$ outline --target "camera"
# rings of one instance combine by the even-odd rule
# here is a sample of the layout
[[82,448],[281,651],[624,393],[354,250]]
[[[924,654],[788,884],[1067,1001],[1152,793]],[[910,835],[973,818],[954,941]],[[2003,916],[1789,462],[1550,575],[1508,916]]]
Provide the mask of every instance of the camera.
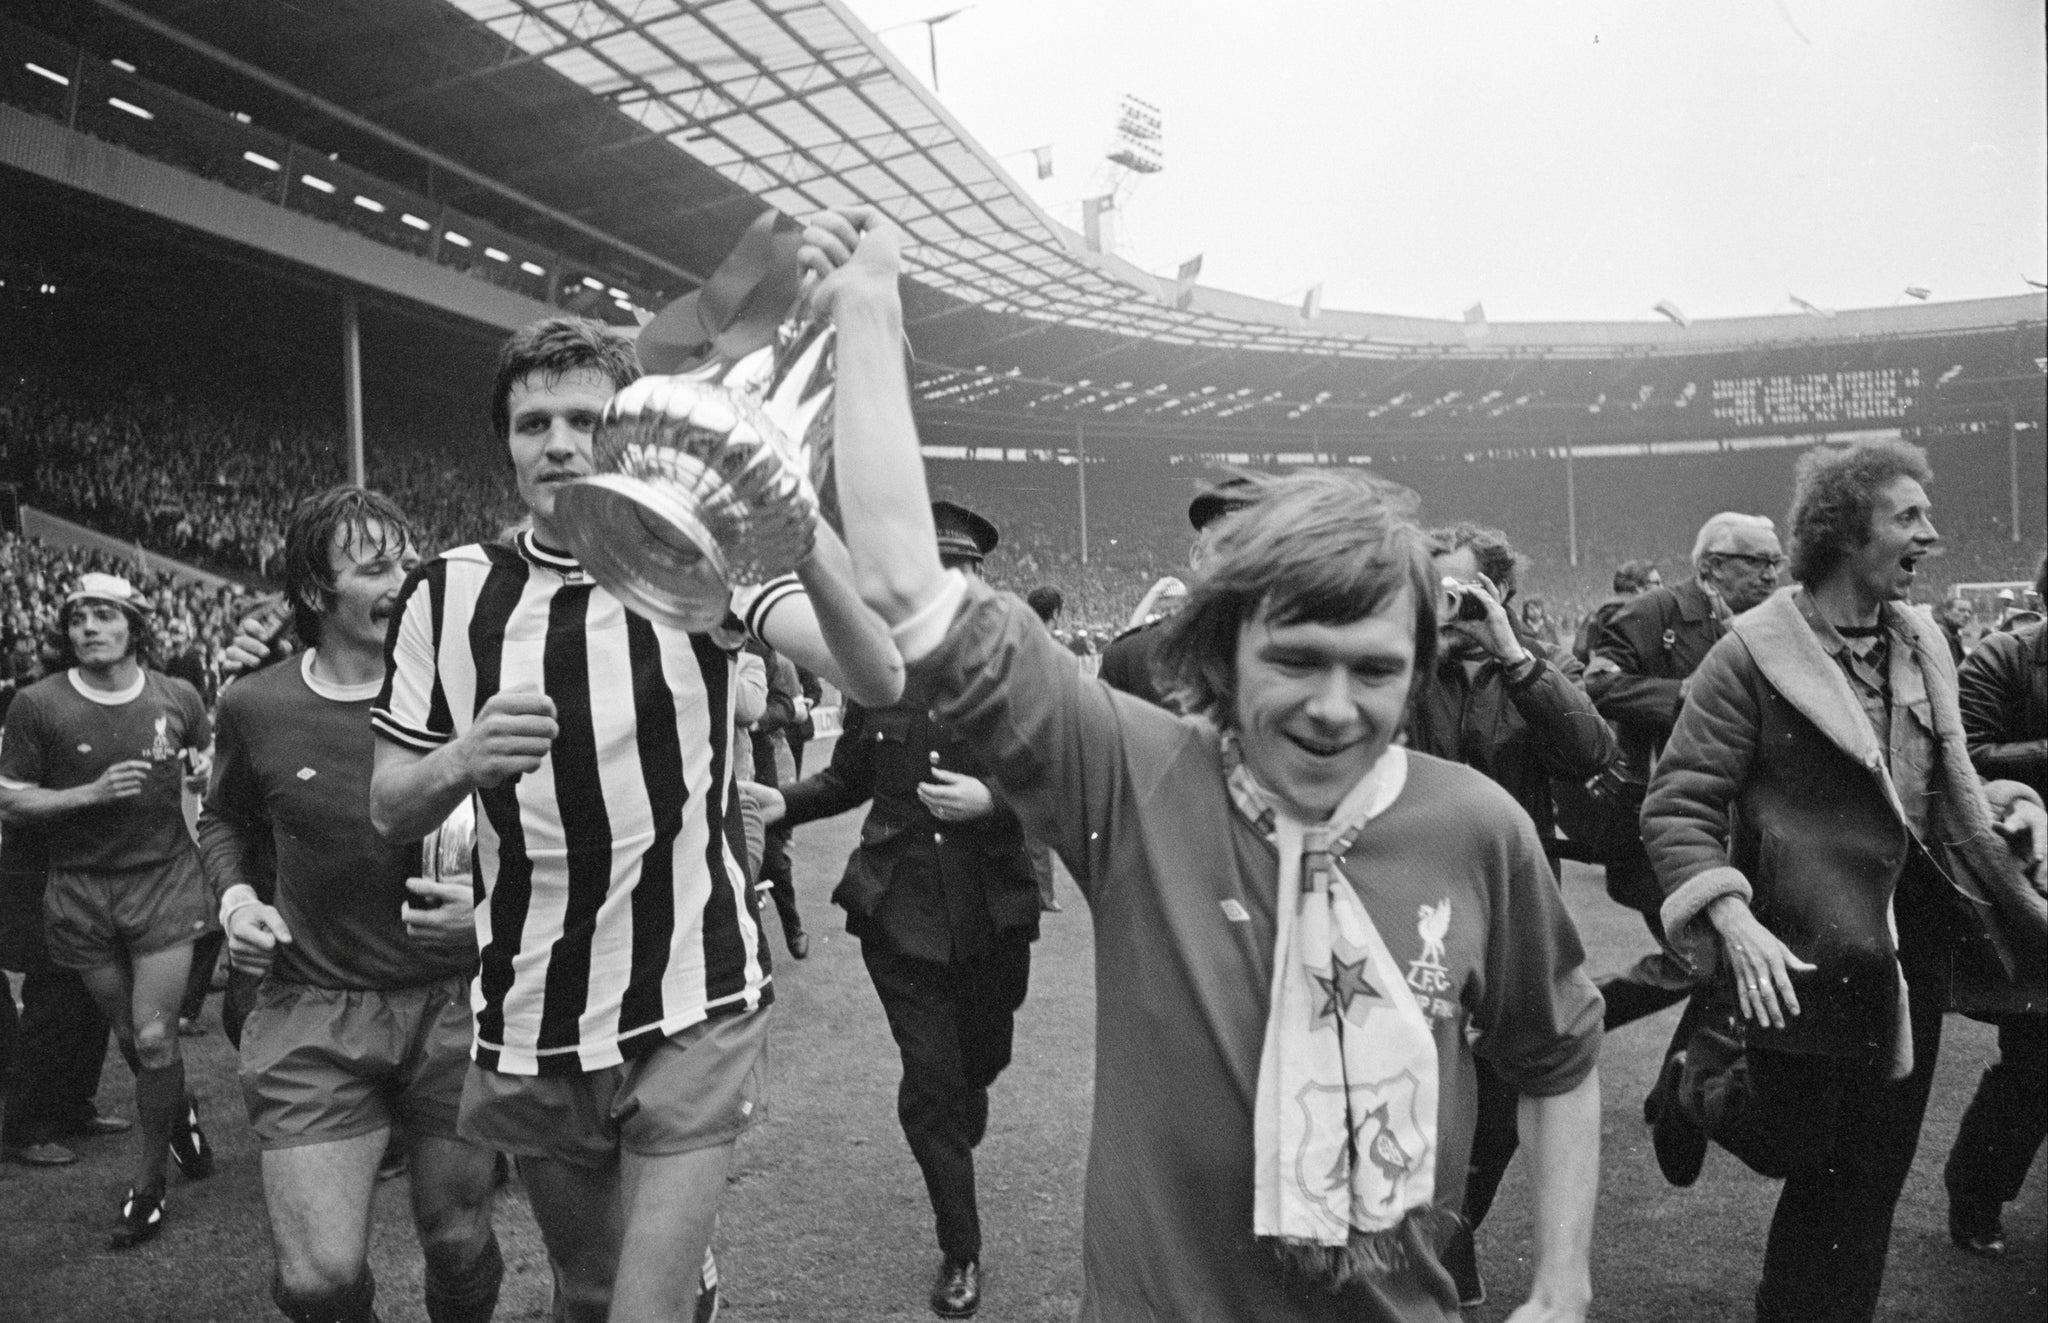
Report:
[[1473,583],[1463,583],[1447,576],[1443,580],[1444,598],[1440,615],[1445,622],[1477,623],[1487,619],[1489,611],[1488,594],[1497,598],[1497,592],[1491,582],[1482,575]]

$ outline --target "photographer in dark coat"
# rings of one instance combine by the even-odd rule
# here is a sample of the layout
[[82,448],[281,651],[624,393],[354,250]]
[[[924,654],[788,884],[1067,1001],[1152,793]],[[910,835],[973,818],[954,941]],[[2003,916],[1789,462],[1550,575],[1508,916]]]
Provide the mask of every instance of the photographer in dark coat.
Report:
[[[1038,936],[1040,897],[1019,821],[994,794],[982,758],[932,718],[926,698],[909,690],[898,704],[870,710],[848,701],[841,735],[826,769],[777,792],[749,786],[768,819],[793,826],[842,813],[872,799],[874,803],[833,900],[844,908],[903,1059],[898,1117],[927,1184],[943,1259],[929,1302],[940,1317],[967,1317],[978,1307],[980,1238],[973,1154],[987,1127],[989,1087],[1011,1059],[1014,1016],[1027,994],[1031,943]],[[932,502],[942,562],[974,572],[999,539],[987,519],[949,501]]]

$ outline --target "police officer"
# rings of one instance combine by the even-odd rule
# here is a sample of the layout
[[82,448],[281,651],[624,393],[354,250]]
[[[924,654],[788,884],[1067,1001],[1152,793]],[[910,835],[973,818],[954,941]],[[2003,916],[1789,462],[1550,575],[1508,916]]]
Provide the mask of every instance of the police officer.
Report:
[[[844,907],[903,1059],[898,1117],[927,1184],[943,1259],[928,1301],[939,1317],[966,1318],[978,1309],[980,1237],[972,1153],[987,1128],[988,1088],[1011,1059],[1014,1018],[1027,992],[1031,943],[1038,935],[1040,899],[1019,821],[992,793],[981,758],[932,718],[913,684],[899,704],[872,710],[847,702],[843,731],[827,768],[782,790],[749,787],[768,820],[798,824],[833,816],[872,799],[873,807],[833,900]],[[988,519],[950,501],[932,503],[943,564],[975,573],[1000,536]]]
[[[1163,707],[1171,707],[1168,696],[1159,691],[1152,669],[1152,657],[1163,635],[1162,623],[1186,600],[1188,586],[1170,575],[1155,583],[1134,611],[1128,628],[1106,647],[1098,676],[1111,687]],[[1191,502],[1187,514],[1196,536],[1189,553],[1190,579],[1199,579],[1206,564],[1215,529],[1223,517],[1245,506],[1251,486],[1245,478],[1233,476],[1199,493]]]

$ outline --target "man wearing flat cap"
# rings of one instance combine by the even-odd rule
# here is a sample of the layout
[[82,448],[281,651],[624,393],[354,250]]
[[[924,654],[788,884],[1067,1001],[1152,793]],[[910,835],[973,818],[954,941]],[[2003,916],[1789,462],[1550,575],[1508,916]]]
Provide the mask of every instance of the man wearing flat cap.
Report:
[[[1180,579],[1168,575],[1153,585],[1133,612],[1129,627],[1105,649],[1099,676],[1109,686],[1162,707],[1173,706],[1156,683],[1152,657],[1164,635],[1163,624],[1187,598],[1188,588]],[[1231,477],[1197,494],[1188,507],[1188,518],[1197,535],[1189,553],[1190,578],[1198,579],[1202,575],[1214,534],[1224,516],[1244,507],[1250,500],[1251,485],[1244,477]],[[1170,608],[1163,613],[1155,610],[1164,604]]]
[[[1010,1061],[1015,1014],[1026,996],[1031,944],[1038,935],[1040,896],[1017,818],[993,792],[981,752],[960,742],[950,727],[934,719],[926,697],[908,690],[900,703],[872,710],[848,701],[843,731],[827,768],[782,790],[752,787],[768,820],[796,825],[832,816],[872,800],[873,806],[833,900],[845,909],[903,1059],[898,1117],[927,1184],[943,1259],[928,1302],[940,1317],[968,1317],[978,1308],[980,1236],[972,1155],[988,1124],[988,1088]],[[979,576],[981,560],[999,542],[997,529],[979,514],[946,500],[932,502],[941,562]]]

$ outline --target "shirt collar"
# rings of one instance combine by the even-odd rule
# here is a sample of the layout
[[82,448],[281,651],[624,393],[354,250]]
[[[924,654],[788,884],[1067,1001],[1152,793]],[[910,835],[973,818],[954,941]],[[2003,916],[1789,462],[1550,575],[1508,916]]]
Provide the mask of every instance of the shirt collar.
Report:
[[518,532],[514,540],[514,547],[523,558],[534,564],[553,570],[566,576],[581,576],[583,570],[576,558],[568,553],[548,547],[538,542],[531,529]]

